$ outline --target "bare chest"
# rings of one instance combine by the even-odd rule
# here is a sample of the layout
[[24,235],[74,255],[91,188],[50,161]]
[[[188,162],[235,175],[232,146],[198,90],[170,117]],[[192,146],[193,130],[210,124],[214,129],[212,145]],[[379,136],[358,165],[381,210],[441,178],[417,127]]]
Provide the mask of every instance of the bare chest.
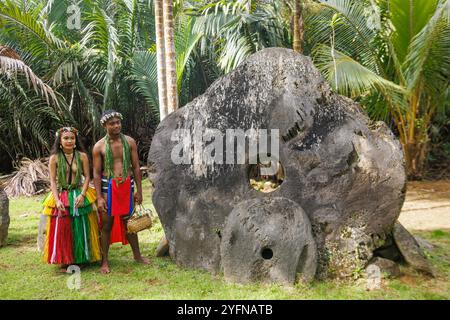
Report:
[[[121,141],[120,140],[118,141],[110,141],[110,145],[111,155],[114,162],[118,161],[122,162],[123,156],[123,145]],[[106,145],[103,145],[102,148],[102,154],[104,160],[106,153]]]
[[77,174],[77,170],[78,170],[77,164],[73,156],[68,156],[66,157],[65,158],[64,168],[66,175],[66,182],[70,184],[71,183],[74,181]]

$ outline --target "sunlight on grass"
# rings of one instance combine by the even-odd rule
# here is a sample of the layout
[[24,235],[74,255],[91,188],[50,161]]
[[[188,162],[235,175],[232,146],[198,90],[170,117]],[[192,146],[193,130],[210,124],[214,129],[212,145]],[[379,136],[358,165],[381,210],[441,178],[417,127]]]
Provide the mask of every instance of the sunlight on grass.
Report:
[[[325,281],[316,281],[309,285],[297,284],[292,287],[253,284],[245,285],[226,283],[221,274],[213,275],[205,271],[188,269],[177,266],[169,257],[155,258],[155,250],[159,240],[164,233],[159,220],[155,219],[152,229],[139,233],[140,246],[144,256],[151,257],[151,264],[147,266],[134,263],[130,247],[117,244],[111,245],[110,256],[112,273],[106,276],[99,273],[99,263],[81,269],[81,288],[77,290],[68,290],[67,281],[70,275],[59,272],[58,267],[42,263],[40,255],[37,250],[36,240],[42,199],[42,195],[29,198],[22,197],[10,200],[10,208],[11,222],[7,246],[0,250],[0,299],[212,299],[216,300],[249,299],[450,299],[449,268],[450,232],[440,230],[418,233],[424,238],[436,245],[435,249],[427,254],[431,262],[438,272],[437,279],[429,279],[405,267],[401,270],[406,274],[397,279],[384,279],[382,290],[366,292],[364,279],[355,282]],[[144,180],[144,205],[154,210],[151,200],[149,182]]]

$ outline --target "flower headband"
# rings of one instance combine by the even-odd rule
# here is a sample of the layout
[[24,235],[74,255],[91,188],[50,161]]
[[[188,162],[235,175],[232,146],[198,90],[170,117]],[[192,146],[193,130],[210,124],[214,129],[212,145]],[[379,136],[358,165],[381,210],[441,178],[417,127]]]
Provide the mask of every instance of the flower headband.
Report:
[[57,137],[63,133],[66,132],[72,132],[76,135],[78,132],[78,130],[76,128],[72,127],[63,127],[59,129],[56,132],[56,137]]
[[118,112],[111,112],[111,113],[104,114],[100,120],[101,125],[103,125],[110,119],[116,117],[122,120],[123,118],[122,114]]

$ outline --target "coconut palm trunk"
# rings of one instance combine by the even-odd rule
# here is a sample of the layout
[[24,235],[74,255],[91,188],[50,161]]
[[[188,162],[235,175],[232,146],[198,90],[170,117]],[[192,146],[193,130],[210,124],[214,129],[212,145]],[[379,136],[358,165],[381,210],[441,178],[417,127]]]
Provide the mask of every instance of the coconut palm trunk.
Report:
[[158,81],[160,120],[162,120],[169,114],[175,111],[178,107],[177,77],[176,66],[176,59],[174,37],[174,28],[173,5],[172,0],[155,0],[155,21],[157,53]]
[[168,114],[167,103],[167,95],[166,74],[165,51],[164,19],[163,12],[163,0],[154,0],[155,12],[155,21],[156,41],[157,51],[156,49],[157,59],[158,88],[159,104],[159,108],[160,118],[161,122]]
[[[178,109],[177,75],[176,68],[176,60],[174,34],[173,0],[155,0],[155,14],[157,38],[157,52],[158,74],[158,83],[160,107],[160,120],[164,120],[164,117]],[[169,248],[169,244],[165,236],[163,236],[157,249],[157,256],[163,255],[167,253]]]
[[300,53],[303,53],[302,42],[303,41],[304,27],[302,9],[302,5],[300,0],[295,0],[294,13],[293,34],[293,50]]
[[168,103],[167,108],[169,114],[175,111],[178,107],[177,81],[176,62],[174,34],[173,2],[173,0],[164,0],[164,43],[165,48],[164,55],[165,53],[166,73],[167,99]]

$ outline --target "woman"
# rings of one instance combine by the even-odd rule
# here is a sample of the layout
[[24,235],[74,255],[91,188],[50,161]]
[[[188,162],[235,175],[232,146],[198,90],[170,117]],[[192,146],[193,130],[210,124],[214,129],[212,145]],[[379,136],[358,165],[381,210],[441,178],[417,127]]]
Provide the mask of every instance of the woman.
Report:
[[89,160],[78,138],[77,129],[70,127],[63,127],[57,131],[49,162],[51,191],[44,201],[44,215],[51,216],[47,223],[47,233],[44,254],[44,261],[50,264],[61,264],[63,268],[71,264],[82,264],[101,260],[97,214],[94,204],[96,197],[95,190],[89,187],[90,176],[89,167]]

